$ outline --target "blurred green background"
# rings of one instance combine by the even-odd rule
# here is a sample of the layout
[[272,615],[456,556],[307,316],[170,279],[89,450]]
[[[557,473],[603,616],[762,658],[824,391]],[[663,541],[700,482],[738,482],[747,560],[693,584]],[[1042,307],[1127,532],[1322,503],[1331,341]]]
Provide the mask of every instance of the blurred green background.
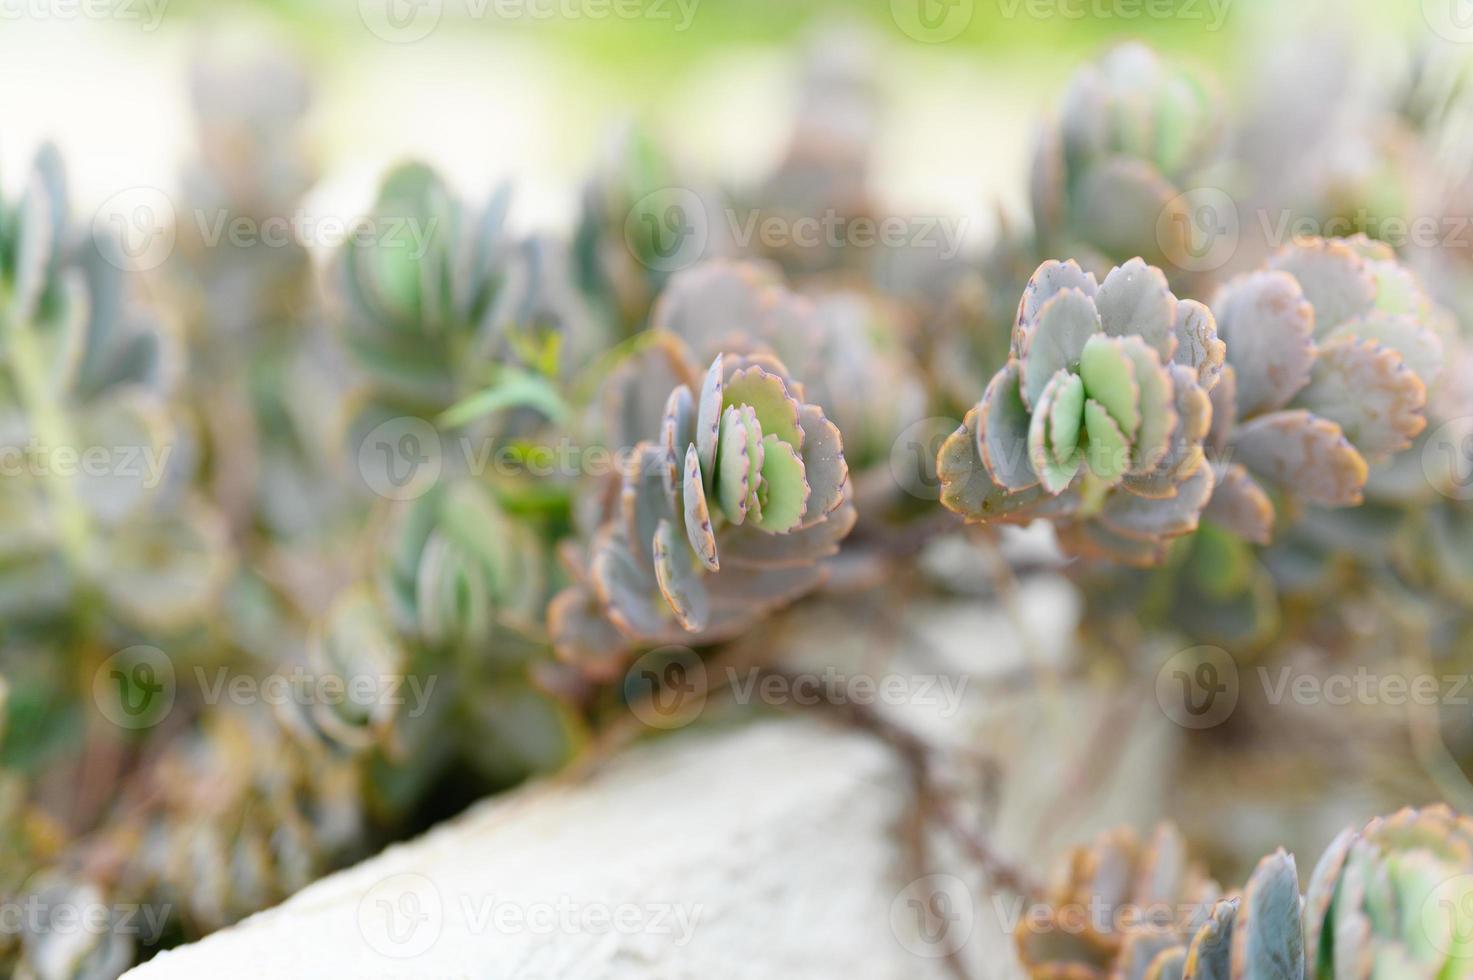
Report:
[[[885,115],[875,152],[876,182],[895,209],[967,216],[971,237],[986,236],[997,200],[1019,212],[1031,133],[1078,61],[1112,40],[1135,37],[1208,70],[1231,91],[1250,89],[1257,58],[1282,39],[1280,57],[1315,57],[1319,48],[1347,40],[1374,60],[1399,58],[1410,40],[1427,34],[1423,8],[1461,0],[1313,0],[832,0],[617,0],[494,0],[272,0],[224,4],[211,0],[3,0],[0,20],[0,178],[20,175],[40,139],[54,138],[71,164],[76,199],[84,210],[122,188],[144,185],[172,190],[189,147],[188,65],[196,57],[226,57],[259,41],[298,53],[317,84],[310,128],[325,178],[308,205],[335,216],[359,213],[385,167],[410,155],[434,162],[462,192],[477,198],[508,177],[518,185],[515,225],[560,228],[571,222],[578,186],[621,118],[638,117],[692,166],[718,179],[738,180],[764,171],[783,149],[787,114],[801,46],[822,26],[838,20],[862,25],[878,57]],[[393,13],[404,24],[439,10],[431,31],[405,44],[386,41],[369,27]],[[943,29],[921,40],[906,31],[921,13],[933,14]]]

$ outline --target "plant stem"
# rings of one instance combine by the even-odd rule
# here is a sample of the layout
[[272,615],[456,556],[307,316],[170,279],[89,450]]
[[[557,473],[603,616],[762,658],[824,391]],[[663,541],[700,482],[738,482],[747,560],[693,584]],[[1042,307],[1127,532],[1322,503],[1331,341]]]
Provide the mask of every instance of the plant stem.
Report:
[[[8,365],[23,409],[28,418],[38,447],[53,454],[59,448],[77,446],[68,419],[48,379],[42,351],[30,324],[0,313],[0,325],[6,340]],[[55,522],[61,550],[73,570],[85,575],[89,568],[89,520],[71,479],[54,470],[52,461],[42,463],[41,480],[55,508]],[[8,305],[8,297],[0,296],[0,305]]]

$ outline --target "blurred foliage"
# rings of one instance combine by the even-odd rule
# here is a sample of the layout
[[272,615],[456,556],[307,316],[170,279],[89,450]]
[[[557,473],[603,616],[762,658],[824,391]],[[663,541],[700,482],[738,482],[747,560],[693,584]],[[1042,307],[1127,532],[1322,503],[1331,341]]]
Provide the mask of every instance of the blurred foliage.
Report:
[[[107,225],[83,226],[69,207],[60,156],[48,148],[0,208],[0,449],[6,450],[0,540],[0,835],[5,896],[76,905],[108,898],[172,910],[162,932],[135,940],[109,930],[84,942],[45,927],[0,936],[0,963],[20,977],[112,977],[135,958],[228,924],[486,794],[567,766],[596,735],[625,725],[632,692],[618,683],[632,658],[668,644],[719,657],[733,643],[761,647],[814,601],[891,606],[933,541],[997,541],[995,525],[1045,521],[1086,606],[1081,647],[1101,664],[1139,668],[1147,643],[1220,642],[1249,663],[1296,655],[1359,663],[1407,645],[1465,671],[1473,608],[1473,514],[1456,451],[1473,411],[1468,248],[1416,248],[1376,237],[1396,211],[1467,217],[1470,182],[1457,123],[1468,111],[1462,67],[1413,51],[1393,85],[1326,92],[1311,60],[1264,71],[1277,88],[1267,103],[1138,44],[1115,47],[1027,96],[1061,100],[1037,118],[1031,223],[1001,218],[990,240],[968,251],[932,216],[888,213],[872,157],[883,124],[880,77],[897,42],[889,3],[844,9],[854,19],[815,35],[807,7],[707,1],[682,43],[646,45],[647,22],[549,25],[542,39],[657,94],[672,66],[695,64],[718,45],[807,43],[783,149],[768,172],[736,184],[694,173],[650,128],[620,127],[580,189],[570,235],[522,234],[508,222],[514,186],[463,199],[428,162],[396,165],[349,236],[319,262],[300,239],[212,238],[209,228],[290,223],[322,175],[308,147],[313,75],[279,51],[206,50],[190,80],[197,122],[168,260],[142,269]],[[1041,975],[1163,976],[1213,945],[1213,975],[1268,976],[1301,936],[1293,861],[1270,857],[1228,907],[1165,831],[1148,843],[1120,835],[1072,857],[1058,897],[1098,872],[1119,897],[1195,900],[1211,914],[1143,947],[1107,934],[1087,950],[1022,950]],[[1457,871],[1469,863],[1464,822],[1431,808],[1341,840],[1305,911],[1360,930],[1311,955],[1320,975],[1343,975],[1335,956],[1444,967],[1410,942],[1391,914],[1426,896],[1426,865]],[[1035,20],[981,3],[947,57],[986,59],[1024,37],[1066,39],[1034,73],[1091,56],[1119,29],[1227,57],[1228,43],[1187,42],[1170,22]],[[1205,262],[1194,203],[1204,187],[1240,210],[1239,238],[1222,262]],[[352,57],[315,4],[271,6],[332,57]],[[1455,769],[1473,759],[1473,729],[1451,717],[1437,730]],[[1262,212],[1325,230],[1274,241]],[[108,456],[100,474],[60,465],[57,449]],[[1229,27],[1235,37],[1267,9],[1241,0]],[[787,235],[738,235],[743,215]],[[143,473],[115,462],[125,449],[158,466]],[[875,243],[875,228],[897,224],[911,234]],[[931,585],[965,593],[962,573]],[[1196,745],[1221,751],[1227,729]]]

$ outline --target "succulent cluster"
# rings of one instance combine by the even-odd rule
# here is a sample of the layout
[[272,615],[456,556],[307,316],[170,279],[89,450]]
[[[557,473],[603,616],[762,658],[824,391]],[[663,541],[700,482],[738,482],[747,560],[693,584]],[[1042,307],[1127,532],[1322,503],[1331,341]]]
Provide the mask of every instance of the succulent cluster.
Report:
[[1047,262],[1035,272],[1020,303],[1009,362],[992,378],[981,401],[940,450],[938,465],[944,505],[973,521],[1019,523],[1046,516],[1058,522],[1064,546],[1078,553],[1149,564],[1161,558],[1167,541],[1194,531],[1215,483],[1202,446],[1212,419],[1209,394],[1222,376],[1223,350],[1211,311],[1195,301],[1176,299],[1161,272],[1138,258],[1112,270],[1101,284],[1074,262]]
[[1229,977],[1239,980],[1294,980],[1335,977],[1465,977],[1472,969],[1467,898],[1473,885],[1473,850],[1469,844],[1470,822],[1442,805],[1376,819],[1360,831],[1346,830],[1322,855],[1302,899],[1294,857],[1280,850],[1259,862],[1241,892],[1225,893],[1189,861],[1179,832],[1164,824],[1144,843],[1128,828],[1103,834],[1091,844],[1074,849],[1059,865],[1059,875],[1045,900],[1045,913],[1019,923],[1015,936],[1020,957],[1032,977],[1106,977],[1141,980]]
[[[1086,639],[1130,655],[1151,630],[1260,643],[1320,636],[1312,586],[1346,585],[1423,616],[1441,657],[1473,631],[1473,511],[1455,444],[1473,447],[1472,345],[1453,320],[1472,311],[1465,254],[1419,254],[1365,237],[1297,239],[1256,270],[1181,268],[1193,224],[1182,194],[1222,162],[1232,180],[1266,166],[1241,119],[1232,144],[1210,91],[1136,44],[1115,49],[1074,79],[1034,158],[1032,231],[1003,223],[983,255],[938,256],[936,248],[735,242],[714,209],[730,200],[764,220],[869,220],[885,196],[869,183],[878,99],[865,45],[848,36],[813,53],[789,146],[774,172],[728,195],[710,192],[632,129],[586,186],[571,240],[512,231],[507,190],[472,209],[427,165],[398,166],[320,282],[304,241],[281,248],[201,238],[207,224],[281,219],[317,179],[303,131],[310,85],[281,57],[194,73],[200,145],[184,182],[185,212],[217,218],[179,223],[180,249],[149,283],[180,325],[139,307],[119,243],[72,228],[57,154],[43,150],[23,193],[0,206],[0,444],[5,453],[0,541],[0,895],[107,896],[173,906],[165,934],[137,946],[115,933],[0,935],[0,966],[18,976],[111,978],[140,955],[242,918],[344,862],[489,792],[563,765],[628,694],[610,685],[635,652],[672,643],[706,650],[759,630],[780,611],[834,584],[886,600],[927,542],[961,527],[892,471],[915,427],[972,404],[959,428],[924,452],[945,508],[976,524],[1051,523],[1073,564],[1090,606]],[[1226,894],[1188,859],[1177,832],[1113,833],[1070,855],[1047,899],[1055,917],[1017,933],[1018,951],[1035,977],[1466,977],[1466,887],[1473,842],[1466,820],[1436,807],[1379,820],[1331,846],[1301,900],[1292,857],[1265,858],[1241,893]],[[415,698],[223,705],[181,687],[167,721],[135,730],[100,719],[92,683],[111,653],[156,644],[180,675],[204,665],[233,675],[395,679],[419,688]],[[1363,183],[1308,177],[1316,209],[1409,199],[1410,168],[1379,168]],[[1107,905],[1193,911],[1074,928],[1065,911],[1095,898]],[[1399,123],[1428,137],[1452,115],[1421,90]],[[384,452],[425,476],[388,492],[369,471]],[[111,468],[65,470],[55,452],[111,453]],[[1134,633],[1096,629],[1103,611],[1121,612]]]
[[72,225],[60,158],[49,146],[38,155],[22,197],[5,206],[3,288],[4,448],[9,465],[0,487],[7,514],[3,608],[17,622],[64,614],[90,595],[102,595],[118,618],[142,628],[180,629],[204,611],[221,589],[230,564],[230,550],[217,514],[187,486],[189,432],[171,400],[177,376],[177,348],[163,323],[130,301],[120,271],[124,261],[119,243],[102,233],[83,238]]
[[578,583],[557,597],[549,610],[550,628],[561,656],[594,669],[615,667],[625,649],[676,642],[712,642],[747,630],[758,617],[813,590],[825,577],[822,560],[834,554],[857,516],[848,501],[848,470],[839,431],[818,405],[804,401],[804,389],[772,353],[718,353],[702,375],[679,339],[661,333],[645,354],[682,380],[668,393],[657,440],[639,440],[628,453],[609,514],[593,535]]
[[1159,264],[1188,255],[1193,216],[1181,196],[1187,176],[1209,163],[1221,140],[1221,120],[1215,97],[1199,79],[1185,72],[1167,67],[1147,46],[1122,44],[1074,75],[1061,102],[1058,120],[1046,128],[1034,154],[1031,188],[1034,223],[1042,253],[1070,255],[1093,272],[1138,255]]

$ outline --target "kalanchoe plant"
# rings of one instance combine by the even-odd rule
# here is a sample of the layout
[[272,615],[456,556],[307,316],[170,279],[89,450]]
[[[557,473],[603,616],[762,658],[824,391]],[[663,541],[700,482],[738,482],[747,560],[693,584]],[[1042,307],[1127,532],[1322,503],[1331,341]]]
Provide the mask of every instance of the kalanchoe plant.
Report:
[[1102,284],[1073,262],[1047,262],[1033,275],[1020,305],[1010,359],[989,384],[981,401],[943,446],[937,459],[944,505],[973,521],[1019,523],[1045,516],[1057,521],[1064,546],[1083,555],[1105,555],[1136,564],[1153,564],[1163,556],[1166,541],[1194,531],[1214,484],[1202,447],[1212,417],[1208,391],[1219,381],[1224,354],[1211,312],[1195,301],[1176,299],[1161,272],[1137,258],[1111,271]]
[[1268,269],[1234,279],[1213,300],[1230,367],[1214,394],[1213,447],[1232,463],[1225,465],[1210,514],[1247,539],[1266,543],[1272,528],[1272,509],[1251,473],[1303,501],[1332,508],[1361,504],[1371,462],[1382,462],[1408,449],[1424,428],[1428,387],[1441,371],[1442,343],[1433,306],[1388,247],[1361,237],[1350,239],[1314,239],[1293,243],[1275,256]]
[[926,394],[903,334],[903,313],[883,298],[859,288],[824,284],[802,294],[787,288],[778,269],[766,261],[715,261],[701,264],[674,276],[654,309],[652,328],[679,336],[703,362],[723,351],[771,350],[803,383],[809,399],[819,405],[844,434],[847,461],[857,471],[886,465],[894,439],[906,425],[924,416]]
[[739,633],[768,612],[816,588],[826,574],[821,560],[834,554],[855,521],[840,433],[777,358],[768,353],[718,354],[702,376],[679,342],[659,334],[659,369],[685,377],[668,395],[658,438],[634,445],[608,517],[594,534],[585,563],[576,562],[578,583],[558,596],[549,609],[549,628],[561,655],[596,672],[616,669],[624,652],[636,646],[676,642],[707,643]]
[[1111,264],[1139,254],[1159,263],[1184,254],[1192,219],[1180,197],[1188,176],[1209,161],[1219,143],[1220,121],[1214,98],[1199,80],[1163,65],[1154,52],[1138,43],[1119,46],[1072,77],[1057,120],[1046,128],[1035,153],[1031,187],[1035,227],[1042,253],[1073,255],[1093,271],[1103,272]]
[[1090,845],[1074,849],[1059,865],[1060,874],[1045,901],[1048,917],[1029,916],[1014,932],[1019,955],[1032,978],[1113,978],[1117,980],[1162,980],[1188,977],[1245,980],[1299,980],[1303,975],[1303,939],[1300,931],[1298,882],[1293,858],[1281,851],[1260,862],[1241,894],[1224,895],[1218,884],[1187,858],[1185,843],[1170,824],[1159,826],[1149,841],[1141,842],[1128,827],[1103,834]]
[[1358,832],[1346,830],[1329,846],[1312,873],[1304,905],[1308,976],[1317,977],[1465,978],[1473,974],[1473,916],[1473,821],[1440,805],[1375,819]]

